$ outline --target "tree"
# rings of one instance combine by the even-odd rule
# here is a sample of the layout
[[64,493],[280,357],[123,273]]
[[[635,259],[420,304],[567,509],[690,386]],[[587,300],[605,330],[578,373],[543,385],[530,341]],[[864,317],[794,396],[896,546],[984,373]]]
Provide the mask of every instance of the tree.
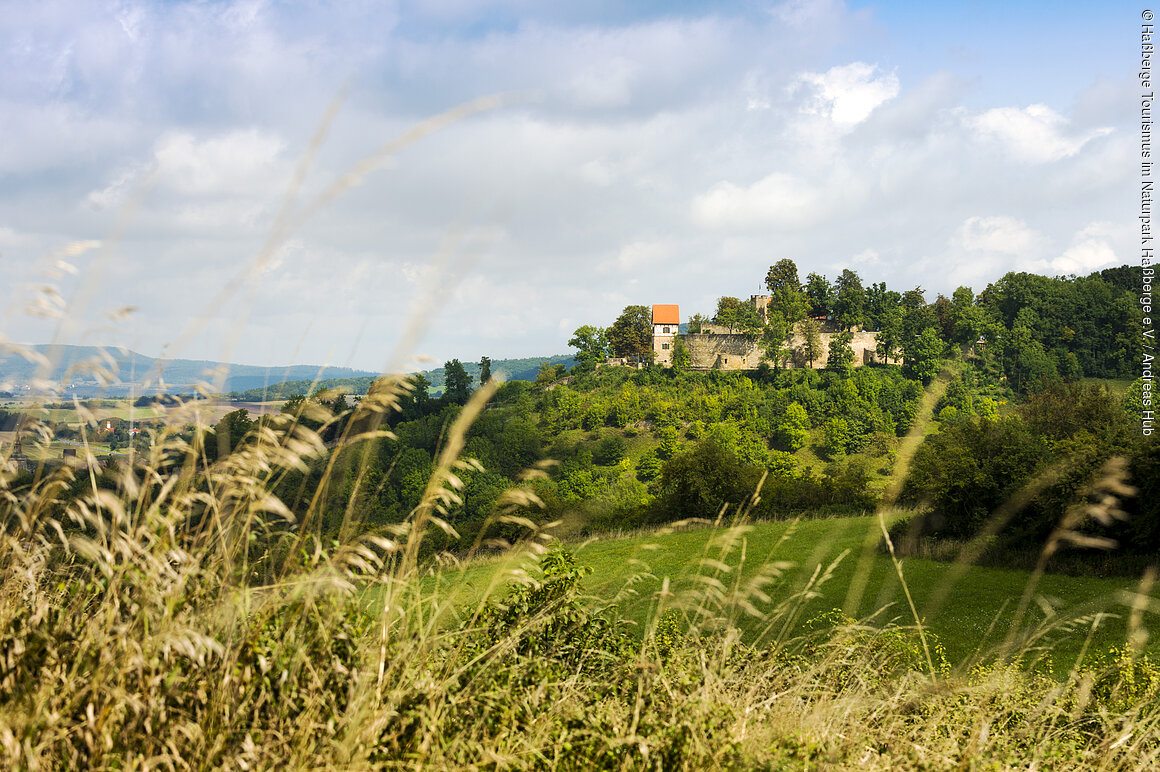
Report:
[[796,265],[793,261],[787,258],[779,261],[769,269],[766,279],[766,286],[770,293],[770,301],[766,311],[769,316],[778,315],[791,325],[805,317],[807,309],[807,299],[802,290]]
[[549,360],[542,360],[538,369],[536,379],[536,383],[540,385],[544,385],[552,383],[564,377],[567,373],[566,365],[560,364],[553,365]]
[[889,309],[897,309],[901,303],[901,295],[895,291],[887,290],[885,282],[879,282],[871,285],[866,291],[866,329],[880,330],[883,318]]
[[850,440],[849,424],[844,418],[834,417],[827,420],[823,427],[823,452],[832,460],[843,457],[846,453]]
[[803,343],[801,347],[803,357],[808,361],[811,368],[813,367],[814,363],[821,355],[823,350],[820,332],[821,327],[819,322],[814,319],[806,319],[801,324],[801,331],[803,338]]
[[918,335],[926,328],[934,325],[933,314],[926,304],[922,287],[917,287],[904,293],[901,299],[902,315],[902,322],[904,337],[908,339]]
[[843,330],[831,338],[827,362],[827,367],[847,377],[852,372],[855,356],[852,346],[853,334],[848,330]]
[[943,343],[938,337],[933,328],[928,327],[919,335],[912,338],[903,345],[903,372],[906,377],[927,384],[938,374],[943,348]]
[[217,457],[222,458],[238,448],[253,428],[254,424],[246,409],[239,409],[226,414],[215,426]]
[[576,372],[591,372],[606,359],[608,351],[608,340],[606,332],[603,328],[589,325],[584,325],[574,331],[573,336],[568,342],[569,346],[578,349]]
[[707,437],[687,451],[675,455],[661,467],[657,505],[665,519],[697,517],[714,519],[724,504],[739,505],[754,493],[761,473],[756,467],[745,464],[716,441]]
[[604,437],[598,445],[593,454],[594,461],[598,464],[605,466],[613,466],[620,462],[627,455],[627,442],[620,434],[612,434]]
[[810,273],[807,277],[805,292],[809,306],[809,315],[814,317],[831,315],[833,302],[833,287],[824,275],[820,275],[816,273]]
[[753,304],[741,300],[735,297],[720,297],[718,301],[717,310],[713,319],[714,323],[728,327],[731,333],[735,330],[744,334],[754,337],[760,334],[763,324]]
[[877,354],[882,357],[884,362],[894,358],[895,353],[903,338],[902,309],[896,305],[885,306],[879,321],[876,349]]
[[799,403],[794,401],[786,409],[785,414],[776,432],[776,441],[788,451],[796,451],[805,445],[809,438],[809,421],[806,409]]
[[940,293],[931,307],[934,319],[939,329],[940,337],[947,341],[952,341],[954,336],[955,313],[952,301]]
[[849,269],[844,269],[836,282],[836,297],[834,303],[834,314],[842,327],[847,328],[860,326],[864,324],[866,299],[861,280],[857,273]]
[[641,305],[629,305],[606,332],[607,339],[615,356],[640,360],[650,360],[652,355],[652,317],[648,307]]
[[688,350],[681,337],[677,336],[674,341],[672,355],[672,365],[673,369],[679,372],[684,370],[691,366],[691,358]]
[[466,371],[459,359],[454,359],[444,364],[445,378],[444,397],[452,404],[465,405],[470,395],[472,378]]
[[916,452],[900,499],[906,503],[929,501],[942,521],[930,530],[937,534],[960,538],[972,537],[995,510],[1013,495],[1044,461],[1047,449],[1042,438],[1028,428],[1024,422],[1015,418],[995,420],[967,420],[945,427],[937,434],[928,436]]
[[491,380],[491,359],[484,355],[481,359],[480,364],[481,372],[480,370],[479,381],[482,386]]
[[411,421],[429,414],[432,403],[429,391],[431,384],[427,377],[420,373],[410,377],[410,391],[402,395],[399,400],[399,412],[390,419],[393,424],[400,420]]
[[1058,379],[1058,370],[1055,362],[1027,327],[1018,325],[1007,335],[1003,345],[1002,361],[1005,374],[1012,387],[1017,391],[1024,392],[1042,383],[1053,382]]
[[690,317],[687,328],[689,333],[701,333],[703,325],[711,321],[709,318],[699,313],[695,313]]

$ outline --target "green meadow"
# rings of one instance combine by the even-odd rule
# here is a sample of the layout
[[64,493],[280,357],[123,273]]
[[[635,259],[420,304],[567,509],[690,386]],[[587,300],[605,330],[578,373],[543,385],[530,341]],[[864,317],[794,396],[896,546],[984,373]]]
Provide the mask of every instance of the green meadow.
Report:
[[[732,527],[697,526],[603,539],[569,545],[581,565],[592,571],[583,581],[584,590],[602,601],[617,600],[619,613],[643,630],[659,613],[672,608],[694,617],[715,589],[723,607],[706,610],[727,615],[751,643],[760,645],[801,634],[818,615],[840,608],[851,617],[906,626],[916,622],[902,585],[904,580],[922,625],[942,642],[950,663],[964,666],[995,659],[1008,647],[1064,676],[1086,651],[1104,651],[1127,642],[1130,606],[1140,581],[1128,578],[1098,578],[1045,574],[1034,581],[1030,572],[914,558],[900,559],[901,578],[888,552],[880,549],[881,529],[876,516],[783,522],[761,522]],[[476,563],[441,576],[454,602],[467,610],[519,568],[509,559]],[[761,589],[767,600],[752,595],[760,577],[770,580]],[[1155,640],[1147,648],[1154,656],[1160,649]],[[1144,617],[1145,629],[1155,617]]]

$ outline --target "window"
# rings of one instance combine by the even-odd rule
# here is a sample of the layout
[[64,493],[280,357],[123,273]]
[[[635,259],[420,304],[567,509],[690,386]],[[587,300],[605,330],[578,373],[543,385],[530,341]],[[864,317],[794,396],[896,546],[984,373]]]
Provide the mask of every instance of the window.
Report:
[[667,350],[670,348],[670,344],[666,343],[665,343],[663,344],[662,345],[662,350]]
[[664,326],[663,329],[663,333],[665,334],[669,334],[670,332],[670,327],[668,326]]

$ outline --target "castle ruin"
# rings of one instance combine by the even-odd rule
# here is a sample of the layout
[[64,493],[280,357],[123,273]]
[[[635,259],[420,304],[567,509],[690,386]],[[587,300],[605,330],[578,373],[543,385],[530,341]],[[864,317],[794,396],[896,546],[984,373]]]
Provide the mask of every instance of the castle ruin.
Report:
[[[679,338],[688,351],[691,370],[754,370],[765,358],[765,351],[760,339],[733,330],[723,325],[703,323],[699,332],[679,333],[680,318],[678,305],[652,305],[654,362],[666,367],[672,367],[674,346]],[[853,333],[854,367],[879,361],[877,350],[877,333],[859,330]],[[821,323],[821,352],[811,364],[814,369],[825,368],[832,340],[841,330],[831,320],[819,319]],[[800,353],[805,341],[800,322],[796,327],[788,345],[793,354],[780,364],[787,368],[812,366]],[[752,295],[749,300],[764,323],[767,319],[770,297],[765,295]]]

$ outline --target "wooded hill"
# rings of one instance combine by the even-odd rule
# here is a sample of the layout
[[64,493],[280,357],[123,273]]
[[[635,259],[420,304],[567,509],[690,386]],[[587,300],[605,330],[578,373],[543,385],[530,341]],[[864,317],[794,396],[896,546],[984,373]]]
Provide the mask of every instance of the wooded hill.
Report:
[[[464,484],[443,513],[451,529],[425,541],[426,549],[458,550],[485,536],[517,536],[518,528],[494,522],[503,493],[514,487],[527,489],[544,504],[520,512],[536,522],[562,521],[561,533],[579,535],[696,518],[715,519],[726,505],[732,512],[763,486],[752,514],[765,518],[865,512],[875,508],[892,473],[905,474],[904,500],[929,511],[914,538],[970,539],[988,525],[991,513],[1034,482],[1036,490],[1000,528],[995,543],[1002,550],[1038,549],[1079,496],[1111,495],[1121,503],[1106,511],[1107,525],[1085,516],[1067,527],[1068,533],[1119,540],[1143,555],[1160,549],[1157,442],[1139,435],[1140,384],[1123,380],[1116,391],[1082,378],[1128,376],[1138,347],[1139,317],[1127,286],[1131,271],[1115,269],[1079,279],[1009,274],[976,295],[967,287],[927,304],[919,288],[898,294],[877,283],[864,292],[858,275],[844,271],[840,288],[827,295],[815,275],[795,291],[842,321],[895,329],[904,364],[854,367],[837,357],[825,371],[761,366],[752,372],[693,372],[676,367],[599,367],[592,350],[582,350],[570,371],[563,363],[539,368],[535,381],[507,381],[468,431],[463,455],[478,461],[455,473]],[[340,534],[344,522],[382,531],[405,521],[422,497],[448,427],[468,401],[474,381],[466,366],[452,360],[455,385],[436,398],[427,387],[407,393],[386,419],[394,436],[356,443],[280,476],[277,493],[299,516],[326,539]],[[353,401],[322,395],[294,399],[285,409],[334,445],[348,431]],[[211,460],[254,441],[253,423],[240,410],[199,441]],[[894,469],[901,438],[918,425],[928,436],[907,470]],[[1121,510],[1133,515],[1128,526],[1118,519]],[[1127,498],[1128,486],[1141,489],[1142,496]]]
[[[1128,288],[1130,270],[1114,269],[1080,279],[1008,274],[976,296],[968,287],[926,304],[920,288],[899,294],[878,283],[862,293],[862,324],[895,329],[905,356],[911,339],[936,342],[934,369],[907,357],[903,366],[882,365],[853,369],[840,362],[826,371],[761,369],[746,373],[695,373],[652,367],[641,370],[595,366],[596,359],[583,350],[572,370],[543,368],[537,383],[506,383],[470,431],[465,453],[484,467],[464,472],[463,501],[448,512],[448,521],[468,542],[483,530],[501,492],[513,484],[520,472],[547,458],[556,461],[546,477],[526,484],[545,502],[544,510],[527,513],[541,521],[562,519],[576,534],[633,527],[692,517],[716,518],[723,504],[741,505],[767,475],[755,513],[761,517],[865,511],[876,507],[903,435],[918,421],[932,420],[930,437],[907,475],[906,500],[931,504],[941,519],[928,521],[925,532],[965,538],[976,532],[990,512],[1043,470],[1068,458],[1078,459],[1063,477],[1047,487],[1007,526],[1003,543],[1014,549],[1046,537],[1079,491],[1092,484],[1091,474],[1116,454],[1129,459],[1103,476],[1146,487],[1156,466],[1156,446],[1132,428],[1140,386],[1124,394],[1079,381],[1084,376],[1123,377],[1132,373],[1139,318]],[[368,523],[399,523],[417,502],[447,422],[459,411],[455,401],[415,394],[390,421],[397,438],[341,457],[339,468],[370,470],[363,488],[334,487],[334,512],[353,506]],[[1152,496],[1123,505],[1136,515],[1130,534],[1114,522],[1106,532],[1145,552],[1160,547],[1160,519]],[[842,287],[831,292],[830,308],[815,276],[809,302],[849,322],[856,318],[858,275],[845,271]],[[922,391],[941,366],[950,380],[932,412],[920,415]],[[294,483],[307,491],[316,483],[307,475]],[[1075,528],[1093,534],[1105,527],[1086,523]]]

